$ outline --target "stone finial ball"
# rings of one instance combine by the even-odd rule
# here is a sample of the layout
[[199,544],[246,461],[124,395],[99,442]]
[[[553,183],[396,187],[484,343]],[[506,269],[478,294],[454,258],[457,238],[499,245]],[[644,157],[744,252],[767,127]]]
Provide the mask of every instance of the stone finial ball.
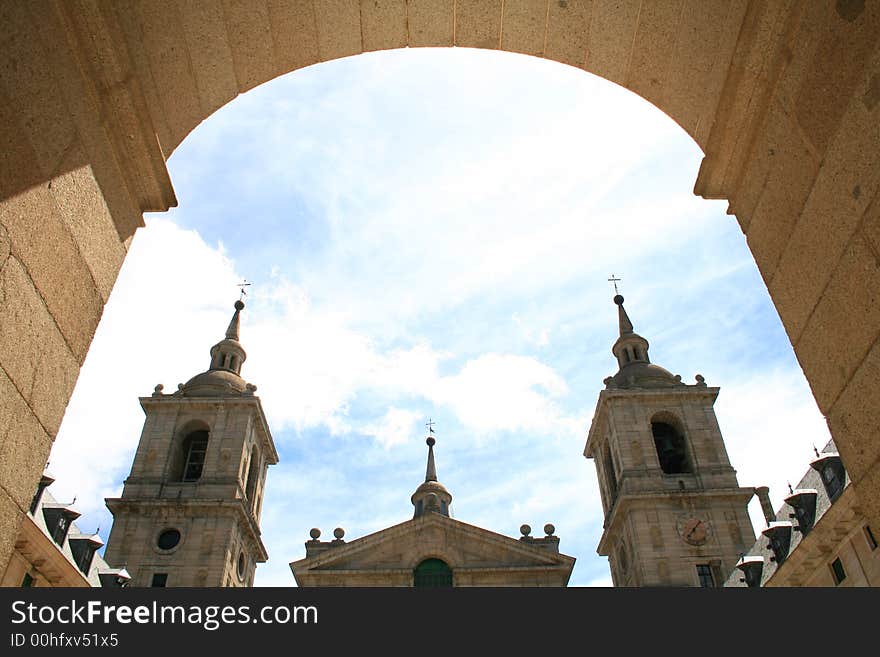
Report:
[[435,445],[436,442],[434,438],[429,436],[426,440],[426,444],[431,447]]
[[544,527],[544,531],[547,536],[551,536],[554,534],[555,530],[555,526],[551,523],[547,523]]
[[623,304],[624,300],[623,296],[619,294],[618,294],[614,296],[613,300],[615,304],[619,306]]
[[523,536],[528,536],[531,532],[531,528],[528,524],[524,524],[520,526],[520,531]]
[[235,309],[240,311],[241,310],[245,307],[245,305],[242,300],[237,300],[234,305]]
[[314,540],[318,540],[321,535],[321,530],[317,528],[312,528],[310,531],[310,537]]
[[154,389],[155,392],[159,392],[161,393],[164,389],[164,385],[160,383],[156,385]]
[[698,383],[703,383],[705,380],[705,378],[700,374],[696,374],[695,379]]
[[333,533],[335,538],[339,540],[340,540],[344,537],[345,533],[344,529],[340,527],[337,527],[334,531]]

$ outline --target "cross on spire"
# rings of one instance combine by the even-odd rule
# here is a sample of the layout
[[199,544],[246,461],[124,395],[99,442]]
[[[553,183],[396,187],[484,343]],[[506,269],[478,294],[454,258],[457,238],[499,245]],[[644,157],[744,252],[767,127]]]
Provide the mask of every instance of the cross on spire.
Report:
[[429,431],[430,434],[434,434],[433,425],[434,427],[435,421],[434,423],[430,417],[429,420],[426,424],[425,426],[428,427]]
[[236,286],[241,288],[240,293],[240,300],[244,300],[243,299],[247,294],[245,287],[253,285],[245,279],[244,280],[236,285]]
[[617,283],[623,279],[618,278],[612,273],[610,278],[606,280],[608,280],[608,282],[612,282],[615,291],[615,295],[619,294]]

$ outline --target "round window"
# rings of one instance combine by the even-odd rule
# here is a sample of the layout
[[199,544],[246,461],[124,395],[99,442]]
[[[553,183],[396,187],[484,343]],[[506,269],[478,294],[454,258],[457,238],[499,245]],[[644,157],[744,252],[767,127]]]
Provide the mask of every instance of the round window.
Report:
[[241,552],[238,559],[237,566],[237,571],[239,579],[243,580],[245,575],[246,561],[245,554]]
[[158,547],[163,550],[169,550],[177,546],[181,539],[181,535],[179,531],[175,529],[167,529],[160,533],[157,542]]

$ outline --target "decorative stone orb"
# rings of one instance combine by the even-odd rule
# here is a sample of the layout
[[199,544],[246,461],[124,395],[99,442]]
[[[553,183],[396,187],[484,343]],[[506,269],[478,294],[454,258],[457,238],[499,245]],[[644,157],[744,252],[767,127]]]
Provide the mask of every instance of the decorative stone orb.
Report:
[[528,524],[524,524],[520,526],[520,531],[523,536],[528,536],[531,532],[531,528]]
[[310,531],[310,536],[312,540],[318,540],[321,535],[321,530],[318,528],[312,528]]
[[553,524],[549,523],[547,523],[544,527],[544,531],[547,536],[551,536],[555,533],[555,528]]
[[334,536],[337,540],[341,540],[344,537],[345,533],[344,529],[340,527],[334,529],[334,533],[333,531]]

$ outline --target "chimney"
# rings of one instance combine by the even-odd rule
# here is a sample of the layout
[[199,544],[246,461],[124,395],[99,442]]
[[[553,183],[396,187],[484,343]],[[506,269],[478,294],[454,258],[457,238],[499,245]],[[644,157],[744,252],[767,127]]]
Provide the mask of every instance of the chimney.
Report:
[[768,525],[772,522],[776,520],[776,518],[769,495],[769,487],[764,486],[754,488],[754,491],[758,498],[766,521]]

